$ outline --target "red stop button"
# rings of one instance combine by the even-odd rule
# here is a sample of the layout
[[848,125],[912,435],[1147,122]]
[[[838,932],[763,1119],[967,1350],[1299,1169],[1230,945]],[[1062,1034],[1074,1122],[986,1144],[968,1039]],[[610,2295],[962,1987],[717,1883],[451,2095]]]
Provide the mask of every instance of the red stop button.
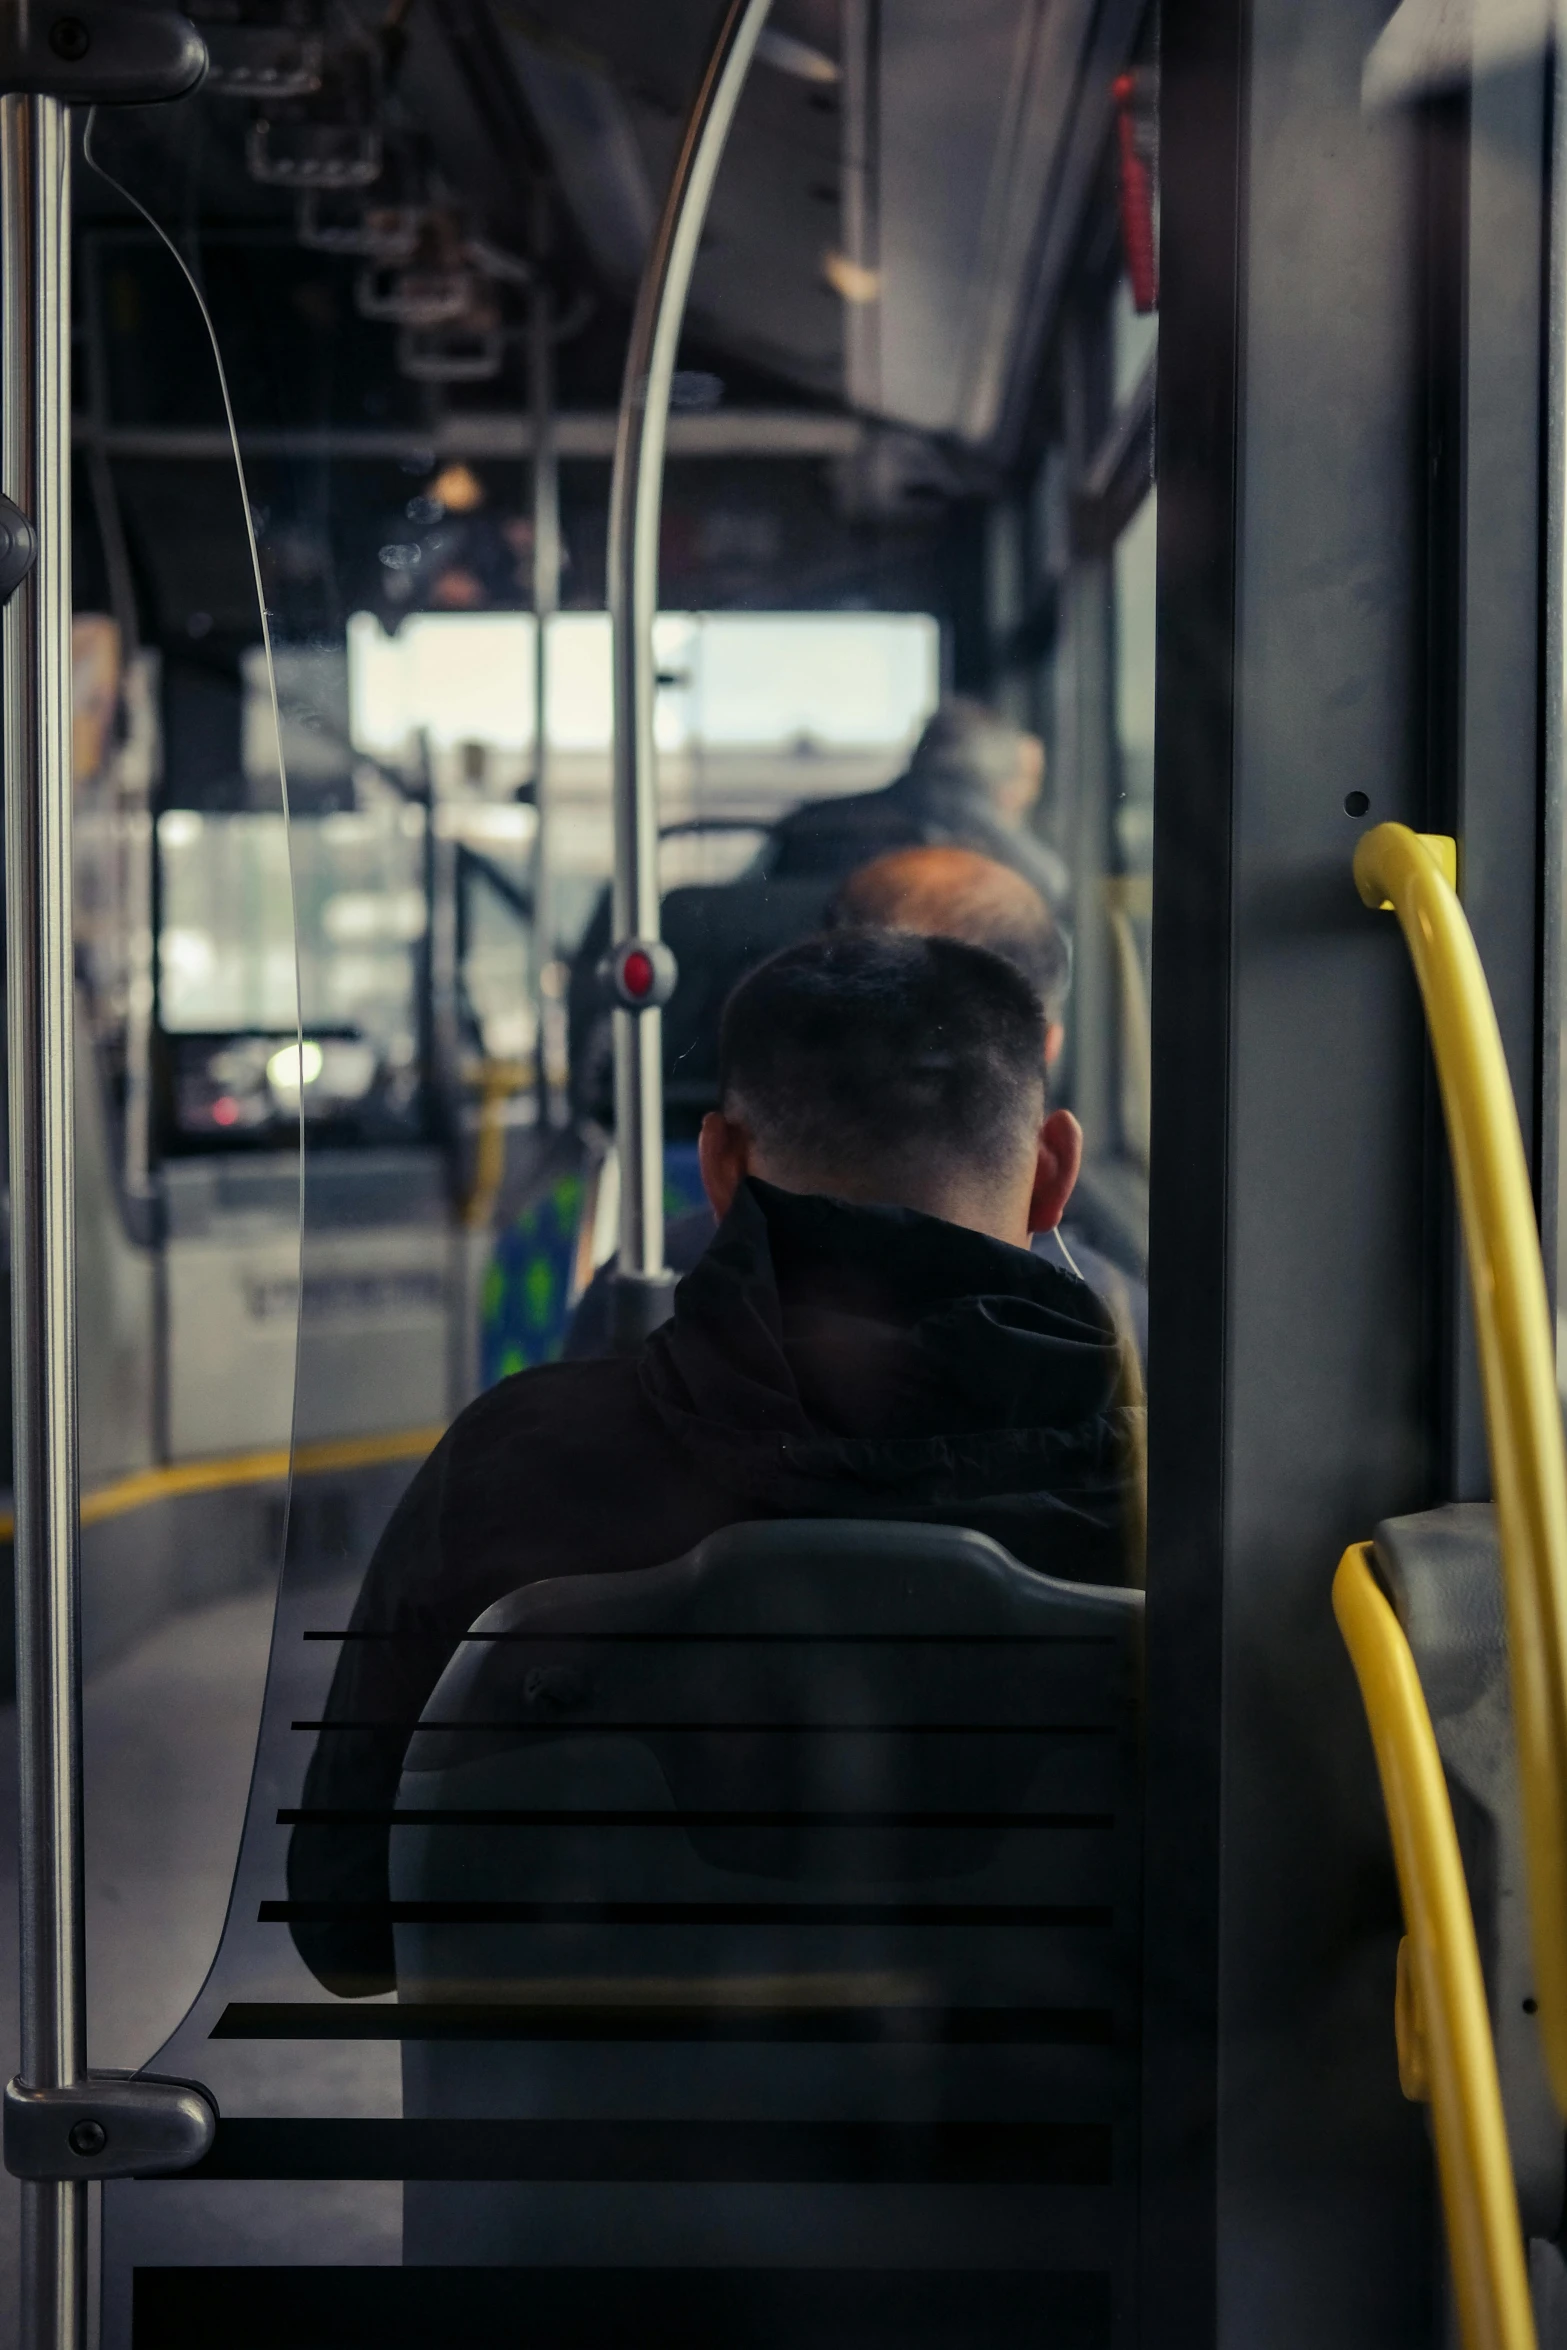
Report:
[[655,982],[655,971],[652,959],[646,951],[636,948],[627,953],[623,960],[621,974],[624,993],[635,999],[645,999],[652,993]]

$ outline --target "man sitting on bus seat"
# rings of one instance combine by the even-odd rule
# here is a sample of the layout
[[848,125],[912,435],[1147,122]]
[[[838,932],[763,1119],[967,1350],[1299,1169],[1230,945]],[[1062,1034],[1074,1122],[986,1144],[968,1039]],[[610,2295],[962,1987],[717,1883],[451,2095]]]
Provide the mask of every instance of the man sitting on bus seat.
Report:
[[633,1357],[541,1367],[515,1375],[468,1406],[414,1479],[371,1560],[338,1662],[288,1858],[296,1944],[323,1984],[346,1995],[381,1991],[393,1982],[386,1827],[410,1733],[454,1648],[485,1607],[540,1578],[642,1568],[679,1557],[718,1528],[750,1520],[815,1516],[899,1519],[979,1528],[1031,1565],[1072,1580],[1124,1579],[1126,1462],[1137,1432],[1118,1401],[1119,1351],[1107,1310],[1085,1285],[1028,1253],[1029,1234],[1056,1224],[1076,1179],[1082,1139],[1074,1118],[1044,1102],[1045,1015],[1026,979],[1002,958],[954,940],[849,930],[783,951],[748,976],[725,1007],[721,1039],[722,1103],[701,1129],[702,1171],[721,1229],[676,1294],[672,1319]]
[[1056,914],[1066,912],[1071,880],[1063,859],[1029,826],[1028,816],[1041,797],[1046,755],[1040,739],[974,700],[954,696],[941,703],[921,734],[904,773],[877,791],[808,802],[776,825],[760,864],[770,878],[841,877],[886,852],[900,847],[955,846],[970,848],[1014,869],[1031,882]]
[[[929,847],[894,850],[850,874],[827,909],[829,927],[873,927],[958,938],[1001,955],[1020,969],[1039,995],[1045,1012],[1046,1072],[1057,1062],[1065,1037],[1063,1022],[1072,964],[1067,940],[1038,891],[1018,872],[966,848]],[[1147,1363],[1147,1289],[1140,1276],[1094,1247],[1069,1208],[1056,1229],[1034,1235],[1035,1252],[1088,1280],[1131,1336],[1140,1363]],[[579,1300],[566,1334],[564,1353],[568,1360],[584,1360],[610,1352],[610,1287],[616,1263],[612,1257],[595,1275]],[[672,1219],[666,1231],[666,1263],[681,1275],[693,1268],[717,1228],[711,1209],[704,1205]]]

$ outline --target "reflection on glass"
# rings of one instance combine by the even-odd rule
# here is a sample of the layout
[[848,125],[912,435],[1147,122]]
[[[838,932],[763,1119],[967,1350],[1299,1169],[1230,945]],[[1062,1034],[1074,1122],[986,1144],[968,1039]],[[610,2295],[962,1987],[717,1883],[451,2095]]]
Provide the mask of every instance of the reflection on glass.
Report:
[[[1103,888],[1148,871],[1151,505],[1078,531],[1099,446],[1146,370],[1151,327],[1113,311],[1113,213],[1087,226],[1062,313],[1093,315],[1093,361],[1068,385],[1057,341],[1010,387],[1017,307],[1057,167],[1009,111],[1013,44],[964,28],[977,104],[956,110],[886,17],[885,172],[864,143],[867,11],[759,65],[755,104],[786,109],[817,188],[855,183],[830,281],[818,210],[784,263],[757,183],[702,257],[671,465],[656,655],[663,921],[681,973],[664,1022],[665,1202],[678,1269],[714,1260],[696,1134],[718,1102],[721,1006],[759,961],[835,923],[871,961],[884,1013],[957,936],[1010,960],[985,970],[1009,1039],[1006,1239],[931,1171],[980,1150],[945,1017],[871,1040],[851,1085],[862,1162],[886,1141],[877,1101],[946,1068],[945,1117],[879,1168],[884,1200],[825,1209],[854,1169],[832,1158],[779,1188],[777,1260],[752,1220],[740,1275],[718,1273],[689,1412],[671,1381],[668,1423],[587,1313],[615,1244],[614,1100],[608,1077],[610,669],[602,555],[621,327],[582,256],[619,237],[606,285],[634,278],[674,106],[584,139],[596,78],[508,21],[500,33],[551,153],[555,241],[524,253],[426,101],[460,12],[414,9],[286,26],[223,26],[219,75],[183,119],[112,127],[200,263],[233,378],[274,659],[229,579],[202,571],[202,468],[216,417],[182,373],[181,289],[139,228],[104,222],[88,302],[116,456],[165,660],[154,888],[171,1458],[206,1463],[293,1441],[286,1570],[235,1899],[218,1964],[159,2063],[210,2081],[227,2121],[263,2132],[253,2178],[195,2188],[189,2223],[146,2181],[111,2190],[104,2269],[121,2295],[267,2293],[289,2266],[393,2275],[392,2342],[435,2259],[455,2304],[523,2263],[541,2338],[635,2332],[626,2262],[656,2258],[654,2334],[751,2339],[756,2278],[830,2239],[838,2268],[777,2283],[792,2339],[913,2340],[931,2308],[942,2339],[1033,2340],[1041,2215],[1092,2210],[1093,2263],[1061,2289],[1064,2328],[1104,2338],[1128,2204],[1137,1960],[1135,1679],[1138,1248],[1101,1215],[1031,1234],[1021,1209],[1042,1120],[1124,1080]],[[718,1570],[697,1608],[598,1621],[594,1585],[628,1584],[757,1513],[884,1521],[827,1557],[813,1533]],[[487,1601],[530,1593],[494,1695],[494,1750],[413,1751],[415,1721]],[[541,374],[554,377],[561,605],[535,669]],[[895,921],[853,912],[847,886],[885,851],[937,859],[939,888]],[[372,2132],[377,2176],[280,2176],[266,2131],[299,2129],[302,2167],[339,2122]],[[234,80],[260,36],[302,85],[276,104]],[[1095,1141],[1140,1179],[1134,1112],[1123,1103]],[[531,1614],[541,1571],[575,1579],[560,1623]],[[370,1969],[315,1962],[361,1927]],[[376,159],[382,175],[361,193],[318,174]],[[775,174],[766,139],[743,137],[733,168]],[[1051,1565],[1116,1589],[1042,1593]]]

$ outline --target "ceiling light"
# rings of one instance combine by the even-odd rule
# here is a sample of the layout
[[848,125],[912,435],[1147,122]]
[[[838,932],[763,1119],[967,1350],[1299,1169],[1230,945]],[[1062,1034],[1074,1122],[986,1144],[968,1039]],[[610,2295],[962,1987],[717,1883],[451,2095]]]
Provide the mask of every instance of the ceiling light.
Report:
[[465,514],[475,510],[484,503],[485,491],[477,475],[465,464],[458,462],[443,467],[429,487],[428,495],[439,502],[448,513]]
[[853,260],[835,249],[824,257],[823,274],[829,286],[847,303],[857,306],[869,305],[879,299],[881,288],[879,272]]

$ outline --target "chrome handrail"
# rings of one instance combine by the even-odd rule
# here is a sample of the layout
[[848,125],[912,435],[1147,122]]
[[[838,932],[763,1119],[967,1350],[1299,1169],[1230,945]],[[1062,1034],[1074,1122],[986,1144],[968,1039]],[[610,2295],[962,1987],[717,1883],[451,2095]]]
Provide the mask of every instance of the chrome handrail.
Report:
[[[672,178],[643,272],[631,329],[617,430],[608,527],[607,596],[612,626],[614,741],[612,803],[614,834],[612,921],[617,950],[658,942],[660,918],[657,789],[653,732],[654,693],[653,626],[657,605],[662,482],[672,378],[692,272],[727,137],[771,0],[730,0],[683,135]],[[662,1056],[660,1004],[653,997],[641,1008],[618,1007],[614,1013],[615,1109],[621,1168],[617,1324],[627,1339],[665,1318],[670,1281],[664,1263]]]
[[[216,2123],[209,2101],[184,2086],[90,2075],[86,2050],[75,1236],[71,487],[71,104],[149,104],[186,94],[206,72],[206,51],[188,21],[156,2],[131,12],[98,11],[91,34],[76,20],[16,7],[0,12],[0,490],[32,544],[31,569],[8,573],[0,625],[0,757],[3,761],[16,1649],[19,1759],[20,2069],[2,2098],[5,2164],[22,2181],[21,2302],[16,2338],[28,2350],[81,2350],[88,2332],[88,2178],[197,2160]],[[175,2160],[158,2160],[142,2123],[172,2120]],[[113,2111],[108,2129],[86,2107],[101,2090]]]
[[[3,728],[18,1721],[20,1762],[21,2080],[34,2089],[70,2088],[86,2073],[85,1966],[80,1679],[73,1066],[70,318],[71,125],[63,102],[45,95],[0,98],[0,488],[34,524],[38,559],[0,619],[0,706]],[[22,2343],[78,2343],[86,2318],[87,2188],[80,2181],[24,2180]]]

